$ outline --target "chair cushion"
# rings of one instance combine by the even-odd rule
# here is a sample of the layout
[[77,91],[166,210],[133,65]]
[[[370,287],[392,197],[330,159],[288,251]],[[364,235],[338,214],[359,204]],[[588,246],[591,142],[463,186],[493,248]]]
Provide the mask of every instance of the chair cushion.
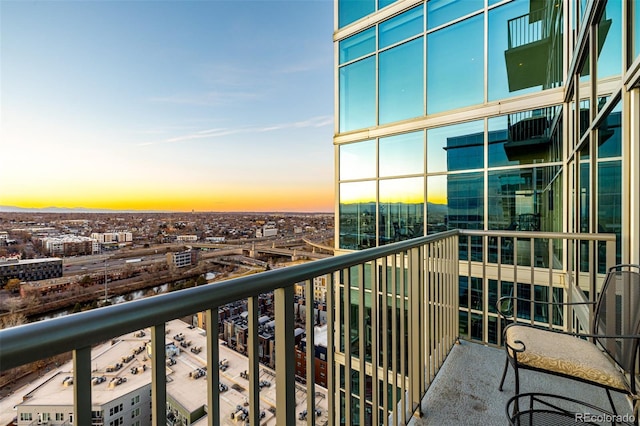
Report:
[[[568,335],[523,325],[515,325],[506,329],[506,341],[513,349],[522,347],[514,341],[522,341],[526,348],[524,352],[516,354],[518,364],[529,367],[584,380],[628,392],[629,388],[623,374],[607,356],[595,345],[588,341]],[[509,350],[509,355],[513,358],[514,350]]]

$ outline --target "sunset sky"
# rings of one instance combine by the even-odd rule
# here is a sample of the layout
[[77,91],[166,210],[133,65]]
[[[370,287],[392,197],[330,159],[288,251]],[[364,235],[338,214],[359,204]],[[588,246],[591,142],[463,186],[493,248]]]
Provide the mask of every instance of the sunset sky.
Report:
[[0,1],[0,205],[39,208],[54,206],[126,210],[217,211],[333,211],[333,64],[332,41],[333,3],[329,0],[250,1],[246,0],[160,1],[4,1]]

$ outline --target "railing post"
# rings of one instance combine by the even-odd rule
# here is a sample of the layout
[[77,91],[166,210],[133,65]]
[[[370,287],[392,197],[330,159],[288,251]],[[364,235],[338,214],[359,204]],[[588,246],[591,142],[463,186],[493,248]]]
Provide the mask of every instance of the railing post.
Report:
[[152,426],[166,426],[166,364],[165,322],[151,327],[151,336],[152,352],[151,356],[152,372],[151,392],[152,396]]
[[260,419],[259,415],[260,407],[259,366],[258,343],[258,296],[248,297],[248,359],[249,367],[248,371],[249,375],[249,418],[250,424],[256,426],[260,424]]
[[76,425],[88,425],[92,424],[91,411],[92,406],[91,393],[91,347],[84,347],[73,351],[73,363],[74,381],[73,385],[74,401],[74,417]]
[[351,367],[351,306],[352,302],[351,297],[351,274],[349,268],[344,268],[342,280],[343,288],[343,311],[342,316],[344,319],[343,333],[344,345],[344,366],[345,376],[344,380],[345,392],[345,404],[344,408],[345,420],[345,424],[352,424],[352,410],[351,383],[352,385],[351,376],[352,372]]
[[218,338],[219,332],[218,307],[206,310],[206,324],[207,330],[206,334],[207,350],[207,363],[208,369],[207,374],[208,388],[207,403],[209,408],[208,413],[208,426],[220,426],[220,411],[219,388],[220,379],[219,364],[219,342]]
[[357,322],[358,326],[358,368],[359,384],[358,395],[360,395],[359,406],[359,419],[361,424],[365,424],[365,415],[366,403],[365,399],[366,385],[366,347],[365,342],[366,338],[365,323],[366,314],[365,291],[364,279],[365,269],[365,264],[357,264],[358,272],[357,276],[358,280],[357,284],[358,292],[358,318]]
[[314,333],[315,329],[314,304],[314,283],[312,279],[305,282],[306,330],[306,376],[307,398],[307,424],[313,426],[316,424],[315,407],[315,337]]
[[[383,376],[383,393],[381,397],[383,410],[383,417],[378,424],[384,426],[388,426],[389,422],[389,417],[386,413],[390,405],[389,396],[389,339],[388,335],[389,325],[389,306],[388,273],[389,269],[388,264],[388,256],[384,256],[381,263],[380,283],[382,302],[381,306],[382,340],[379,344],[380,346],[382,372]],[[374,366],[377,370],[378,365]]]
[[421,405],[422,389],[421,385],[423,373],[421,366],[421,362],[424,351],[422,344],[423,340],[420,334],[422,330],[420,330],[421,318],[422,284],[420,267],[422,262],[422,251],[419,247],[411,249],[408,253],[408,259],[409,285],[408,292],[409,296],[408,307],[408,336],[410,340],[408,343],[409,355],[408,375],[409,379],[409,401],[411,413],[418,410],[419,416],[422,417]]
[[276,399],[277,406],[276,415],[276,424],[294,426],[296,422],[295,411],[296,404],[295,362],[294,319],[294,291],[293,286],[274,289],[276,332]]
[[379,418],[379,408],[380,404],[378,388],[379,376],[380,345],[379,336],[385,336],[386,333],[379,334],[380,326],[379,302],[378,295],[380,282],[378,270],[378,259],[370,262],[371,298],[371,370],[372,394],[372,409],[371,424],[376,425],[382,424]]
[[336,404],[335,389],[336,391],[335,380],[335,363],[334,359],[335,343],[334,332],[335,310],[335,285],[336,281],[334,273],[327,275],[327,290],[326,294],[327,300],[327,370],[328,407],[329,411],[328,414],[328,425],[332,426],[336,423],[335,418],[335,412],[339,412],[339,408]]

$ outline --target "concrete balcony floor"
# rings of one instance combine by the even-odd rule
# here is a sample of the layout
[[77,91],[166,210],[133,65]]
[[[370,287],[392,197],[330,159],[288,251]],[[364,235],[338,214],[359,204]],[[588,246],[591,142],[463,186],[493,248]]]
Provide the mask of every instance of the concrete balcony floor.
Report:
[[[453,348],[422,401],[423,418],[414,417],[408,424],[413,426],[434,425],[499,425],[503,426],[508,424],[505,408],[508,399],[514,395],[515,386],[513,368],[509,368],[503,392],[498,391],[498,387],[505,360],[505,354],[503,349],[488,347],[468,341],[462,341]],[[570,397],[611,411],[605,390],[578,382],[551,375],[529,371],[521,371],[521,392],[542,392]],[[619,393],[611,392],[619,414],[632,413],[627,397]]]

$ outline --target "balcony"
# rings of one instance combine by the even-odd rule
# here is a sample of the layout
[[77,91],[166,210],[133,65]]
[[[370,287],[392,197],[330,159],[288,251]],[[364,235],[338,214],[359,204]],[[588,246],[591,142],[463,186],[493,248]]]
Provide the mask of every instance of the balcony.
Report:
[[[151,399],[150,421],[155,425],[178,424],[167,408],[172,396],[167,394],[167,323],[187,315],[204,312],[207,330],[201,357],[206,363],[206,403],[198,424],[218,425],[230,422],[221,414],[221,363],[226,349],[218,341],[220,330],[218,307],[247,298],[248,315],[246,421],[254,425],[261,424],[261,370],[258,344],[259,295],[273,291],[275,303],[275,401],[278,406],[268,424],[286,425],[305,424],[506,424],[505,403],[514,391],[508,377],[503,394],[497,388],[505,357],[500,347],[502,324],[494,308],[497,299],[506,293],[524,296],[528,292],[536,301],[529,306],[517,306],[519,319],[552,328],[588,327],[589,312],[553,310],[547,301],[586,299],[596,294],[607,267],[615,263],[615,236],[607,234],[565,234],[561,233],[455,230],[267,272],[8,329],[0,331],[0,367],[5,370],[71,350],[73,354],[73,425],[92,424],[92,348],[124,335],[143,329],[150,329],[149,376]],[[317,399],[302,396],[319,394],[315,381],[313,308],[304,313],[306,325],[306,377],[301,385],[296,378],[294,284],[305,283],[305,300],[313,300],[313,280],[318,277],[326,278],[329,330],[327,334],[327,389],[323,393],[328,416],[301,416],[299,412],[315,413]],[[605,396],[561,379],[523,373],[522,390],[555,390],[558,394],[579,395],[597,406],[607,406]],[[340,380],[341,368],[351,372],[352,380]],[[623,410],[629,406],[623,398],[616,402]],[[364,395],[363,405],[359,396],[344,399],[344,395]],[[374,288],[379,297],[370,297]],[[342,325],[331,329],[336,320]]]

